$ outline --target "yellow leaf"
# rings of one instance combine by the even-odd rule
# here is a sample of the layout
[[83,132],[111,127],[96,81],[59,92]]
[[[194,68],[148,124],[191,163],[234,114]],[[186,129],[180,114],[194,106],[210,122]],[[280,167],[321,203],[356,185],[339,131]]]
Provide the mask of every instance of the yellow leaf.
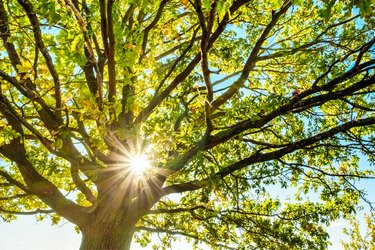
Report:
[[22,63],[22,66],[21,64],[17,64],[16,66],[18,71],[18,73],[26,73],[32,70],[32,67],[30,63]]
[[79,51],[79,49],[80,37],[78,36],[76,36],[73,40],[70,47],[71,51],[75,52]]
[[55,141],[55,146],[56,150],[58,150],[62,148],[63,146],[63,141],[61,139],[57,139],[59,140]]

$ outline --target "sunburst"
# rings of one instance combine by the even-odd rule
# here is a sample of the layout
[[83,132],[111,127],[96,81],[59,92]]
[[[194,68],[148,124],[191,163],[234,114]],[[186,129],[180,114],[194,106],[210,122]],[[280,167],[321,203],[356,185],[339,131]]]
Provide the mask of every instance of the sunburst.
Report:
[[150,162],[146,154],[137,154],[130,156],[128,161],[129,161],[128,163],[131,170],[133,172],[138,175],[141,175],[151,168]]

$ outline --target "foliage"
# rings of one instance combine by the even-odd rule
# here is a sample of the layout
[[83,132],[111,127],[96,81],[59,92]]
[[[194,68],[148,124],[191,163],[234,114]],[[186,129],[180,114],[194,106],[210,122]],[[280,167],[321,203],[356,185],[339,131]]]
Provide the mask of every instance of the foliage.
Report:
[[365,220],[367,228],[367,232],[361,232],[360,228],[360,224],[356,219],[352,218],[350,221],[352,228],[348,229],[345,229],[345,234],[347,234],[350,238],[350,242],[343,242],[344,249],[347,250],[355,250],[366,249],[371,250],[375,249],[375,228],[374,219],[373,215],[365,215]]
[[[358,201],[365,196],[355,185],[357,180],[375,177],[372,169],[359,166],[359,155],[371,164],[375,161],[374,134],[375,34],[374,1],[229,0],[164,0],[160,1],[68,0],[0,0],[0,216],[7,221],[15,219],[17,214],[39,214],[40,218],[50,215],[54,224],[62,217],[77,225],[83,234],[82,248],[127,248],[133,236],[143,245],[149,245],[152,233],[161,234],[165,249],[175,237],[186,237],[196,246],[201,243],[210,244],[213,248],[266,249],[325,249],[330,243],[325,228],[331,221],[356,214]],[[140,173],[130,167],[132,156],[146,154],[152,167]]]

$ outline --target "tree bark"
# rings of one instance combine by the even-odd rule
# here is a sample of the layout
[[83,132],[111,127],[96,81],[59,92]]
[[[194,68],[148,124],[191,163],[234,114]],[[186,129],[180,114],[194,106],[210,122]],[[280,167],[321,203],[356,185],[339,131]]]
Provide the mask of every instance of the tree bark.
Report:
[[125,220],[120,219],[109,221],[107,221],[104,219],[93,218],[91,223],[81,228],[82,234],[82,240],[80,250],[102,250],[106,249],[117,250],[129,250],[131,245],[133,235],[135,231],[135,221],[127,219]]

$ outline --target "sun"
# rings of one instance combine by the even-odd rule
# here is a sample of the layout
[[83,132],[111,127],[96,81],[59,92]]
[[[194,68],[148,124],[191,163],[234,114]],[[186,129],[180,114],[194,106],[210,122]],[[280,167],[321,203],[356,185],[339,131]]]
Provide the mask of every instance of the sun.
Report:
[[138,174],[141,174],[151,167],[147,155],[143,154],[136,154],[138,155],[131,156],[129,160],[129,165],[132,170],[133,171]]

